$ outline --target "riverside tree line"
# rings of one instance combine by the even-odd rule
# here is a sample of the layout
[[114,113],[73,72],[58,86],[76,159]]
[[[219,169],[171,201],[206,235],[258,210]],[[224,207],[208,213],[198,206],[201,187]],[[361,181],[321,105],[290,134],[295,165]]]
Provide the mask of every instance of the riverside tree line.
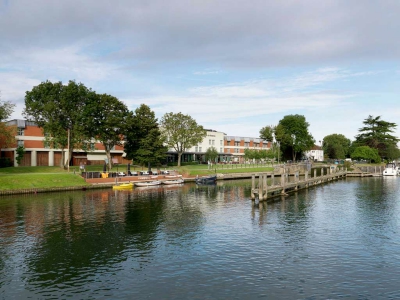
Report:
[[[27,119],[35,122],[44,132],[45,144],[51,148],[68,149],[69,157],[61,160],[64,167],[69,163],[73,149],[80,149],[90,152],[93,148],[94,142],[98,141],[103,144],[110,168],[112,167],[111,150],[117,145],[122,145],[128,159],[133,159],[135,163],[143,165],[158,165],[165,160],[167,149],[172,148],[178,153],[178,167],[181,163],[181,156],[185,151],[201,142],[206,137],[206,130],[190,116],[174,112],[166,113],[159,122],[153,111],[143,103],[134,111],[130,111],[122,101],[111,95],[97,93],[81,83],[70,81],[65,85],[61,82],[45,81],[26,92],[24,115]],[[326,158],[335,159],[353,158],[379,163],[382,159],[393,160],[400,157],[400,152],[397,146],[399,140],[393,133],[397,125],[377,117],[369,116],[364,122],[353,142],[342,134],[332,134],[324,137],[322,145]],[[260,131],[260,138],[271,143],[272,148],[263,150],[245,149],[245,158],[250,159],[298,160],[315,145],[315,140],[308,130],[309,124],[303,115],[285,115],[278,124],[263,127]],[[4,122],[12,113],[14,104],[0,100],[0,149],[8,147],[15,143],[16,128],[5,126]],[[211,146],[205,154],[207,159],[214,160],[218,157],[218,150]]]

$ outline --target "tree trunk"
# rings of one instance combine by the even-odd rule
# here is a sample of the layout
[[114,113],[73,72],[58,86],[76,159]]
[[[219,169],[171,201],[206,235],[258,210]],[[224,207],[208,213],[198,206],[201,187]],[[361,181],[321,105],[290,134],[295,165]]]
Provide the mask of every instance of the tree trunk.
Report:
[[178,152],[178,167],[182,166],[181,165],[181,159],[182,153],[180,152]]
[[108,166],[109,170],[111,170],[113,165],[112,158],[111,160],[111,155],[110,151],[108,147],[105,147],[106,156],[108,160]]

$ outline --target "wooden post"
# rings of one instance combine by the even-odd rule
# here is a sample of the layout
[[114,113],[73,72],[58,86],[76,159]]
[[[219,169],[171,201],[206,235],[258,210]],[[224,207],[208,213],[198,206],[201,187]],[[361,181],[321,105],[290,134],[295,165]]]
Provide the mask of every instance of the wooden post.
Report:
[[296,171],[294,175],[295,175],[295,181],[296,185],[295,186],[295,190],[298,190],[299,174],[299,171]]
[[317,176],[317,171],[318,170],[314,169],[314,178],[318,177]]
[[285,171],[282,175],[281,173],[281,184],[280,184],[282,189],[281,194],[285,194],[285,178],[286,176]]
[[252,182],[251,195],[251,199],[254,200],[255,200],[254,189],[255,191],[255,174],[253,174],[252,177]]
[[260,201],[262,201],[262,174],[259,174],[258,187],[258,196]]
[[267,184],[267,174],[264,174],[263,183],[264,194],[263,199],[266,200],[267,198],[267,189],[268,191]]

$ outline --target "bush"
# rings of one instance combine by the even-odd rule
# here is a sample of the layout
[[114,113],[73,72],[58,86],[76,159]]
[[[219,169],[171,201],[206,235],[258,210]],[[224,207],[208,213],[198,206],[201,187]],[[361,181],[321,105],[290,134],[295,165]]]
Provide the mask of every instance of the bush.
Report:
[[0,158],[0,168],[11,167],[13,166],[13,163],[11,159],[9,158]]

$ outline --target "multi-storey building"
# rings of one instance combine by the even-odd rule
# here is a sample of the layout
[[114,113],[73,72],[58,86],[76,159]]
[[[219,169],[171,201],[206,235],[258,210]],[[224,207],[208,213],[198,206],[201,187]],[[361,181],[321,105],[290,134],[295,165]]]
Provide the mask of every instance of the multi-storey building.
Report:
[[224,153],[230,161],[237,163],[244,163],[244,155],[245,149],[263,150],[267,150],[271,147],[270,143],[259,138],[246,137],[234,136],[225,136],[224,141]]
[[[25,150],[24,156],[19,166],[56,166],[60,165],[63,156],[61,151],[64,151],[65,160],[68,156],[68,150],[56,149],[50,148],[45,142],[45,137],[41,128],[37,126],[34,122],[25,120],[12,120],[7,122],[7,125],[17,127],[16,144],[12,148],[1,149],[1,156],[10,158],[14,162],[14,166],[18,166],[15,159],[16,155],[16,148],[19,146],[23,146]],[[79,165],[82,163],[90,165],[93,164],[104,164],[106,156],[105,154],[104,147],[101,143],[94,141],[91,148],[94,149],[87,152],[82,150],[74,149],[72,155],[72,159],[69,165]],[[127,163],[123,156],[124,156],[123,146],[115,146],[111,153],[114,162],[119,163]]]
[[[183,154],[181,158],[181,162],[191,162],[196,161],[200,163],[206,162],[205,158],[205,154],[210,147],[214,147],[219,153],[218,161],[222,161],[226,155],[225,156],[224,149],[224,141],[225,133],[216,131],[217,130],[206,129],[207,133],[206,137],[204,138],[202,142],[186,150]],[[169,149],[168,154],[170,162],[177,161],[177,152],[173,149]]]

